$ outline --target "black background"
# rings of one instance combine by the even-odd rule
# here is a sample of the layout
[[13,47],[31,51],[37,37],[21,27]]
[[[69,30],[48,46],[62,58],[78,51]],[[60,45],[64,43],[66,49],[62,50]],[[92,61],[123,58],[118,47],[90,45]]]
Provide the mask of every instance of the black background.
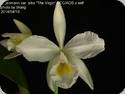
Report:
[[[124,26],[125,18],[124,12],[125,14],[125,9],[123,5],[119,2],[114,0],[85,0],[85,1],[84,5],[74,5],[76,6],[68,5],[63,5],[62,4],[65,15],[67,24],[66,36],[65,43],[69,40],[75,35],[82,32],[87,31],[92,31],[96,33],[105,40],[105,51],[101,53],[97,56],[93,58],[85,60],[84,61],[90,71],[91,74],[94,82],[94,87],[95,87],[94,91],[91,91],[89,87],[79,78],[76,84],[74,84],[72,88],[66,90],[60,89],[59,90],[59,94],[118,94],[125,88],[124,79],[124,51],[124,46],[123,48],[124,42],[124,34],[125,30]],[[17,19],[23,22],[28,26],[30,27],[34,35],[41,35],[47,37],[51,40],[57,43],[53,31],[53,17],[54,5],[48,6],[50,5],[44,5],[42,6],[28,6],[28,7],[27,11],[25,11],[19,14],[0,14],[0,34],[2,34],[6,32],[19,32],[13,21],[13,18]],[[34,62],[29,62],[24,59],[22,55],[17,58],[18,59],[25,73],[28,80],[30,92],[32,94],[52,94],[52,92],[49,88],[46,81],[46,71],[48,62],[44,63]],[[7,92],[7,94],[16,94],[16,89],[17,91],[16,85],[2,76],[0,76],[0,85],[2,86],[3,90]]]

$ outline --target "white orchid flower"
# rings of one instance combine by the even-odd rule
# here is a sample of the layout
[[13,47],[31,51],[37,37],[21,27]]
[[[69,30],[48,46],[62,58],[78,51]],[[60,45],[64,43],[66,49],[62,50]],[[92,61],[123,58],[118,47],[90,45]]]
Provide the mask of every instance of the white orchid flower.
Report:
[[1,88],[0,86],[0,94],[6,94]]
[[50,61],[48,65],[47,74],[47,79],[48,85],[53,92],[55,90],[55,86],[66,89],[70,88],[76,81],[78,77],[81,77],[89,86],[93,91],[93,87],[94,88],[92,79],[88,69],[81,59],[85,59],[90,58],[95,56],[101,52],[104,51],[104,40],[98,37],[98,35],[90,31],[79,34],[78,34],[74,37],[64,46],[64,42],[66,29],[66,23],[64,14],[60,2],[57,2],[55,7],[54,14],[54,32],[59,45],[59,47],[54,43],[45,37],[41,36],[34,35],[26,39],[20,44],[17,46],[17,50],[18,52],[23,54],[25,58],[29,61],[37,61],[41,62]]
[[0,41],[0,44],[5,47],[10,51],[12,51],[12,53],[11,53],[4,58],[5,59],[10,59],[15,57],[21,54],[19,53],[17,53],[16,48],[16,46],[22,42],[23,40],[32,35],[32,32],[31,31],[26,25],[19,21],[15,19],[14,20],[14,21],[16,25],[20,31],[22,33],[5,33],[1,36],[7,38],[10,38],[8,39],[7,39]]

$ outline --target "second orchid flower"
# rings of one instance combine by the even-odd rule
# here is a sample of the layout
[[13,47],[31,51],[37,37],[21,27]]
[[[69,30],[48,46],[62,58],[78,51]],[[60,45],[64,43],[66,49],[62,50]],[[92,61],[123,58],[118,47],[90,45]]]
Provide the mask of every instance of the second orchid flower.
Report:
[[31,31],[25,24],[18,20],[15,19],[13,20],[20,31],[22,33],[6,33],[2,34],[2,37],[7,38],[7,39],[0,41],[0,44],[6,48],[9,49],[7,50],[12,52],[8,55],[3,58],[6,59],[10,59],[20,55],[22,55],[16,51],[16,49],[17,45],[18,45],[25,39],[32,35],[32,32]]

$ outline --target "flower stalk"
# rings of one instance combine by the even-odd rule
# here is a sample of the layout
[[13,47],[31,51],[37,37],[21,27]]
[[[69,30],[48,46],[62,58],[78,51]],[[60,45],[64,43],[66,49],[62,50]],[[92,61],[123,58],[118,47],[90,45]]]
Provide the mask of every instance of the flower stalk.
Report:
[[58,94],[58,87],[56,85],[55,88],[54,94]]

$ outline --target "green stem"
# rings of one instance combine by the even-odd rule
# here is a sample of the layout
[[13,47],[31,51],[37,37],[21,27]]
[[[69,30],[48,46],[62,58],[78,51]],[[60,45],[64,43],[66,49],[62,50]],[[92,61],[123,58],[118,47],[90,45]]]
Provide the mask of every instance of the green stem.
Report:
[[55,88],[54,94],[58,94],[58,87],[56,85]]

